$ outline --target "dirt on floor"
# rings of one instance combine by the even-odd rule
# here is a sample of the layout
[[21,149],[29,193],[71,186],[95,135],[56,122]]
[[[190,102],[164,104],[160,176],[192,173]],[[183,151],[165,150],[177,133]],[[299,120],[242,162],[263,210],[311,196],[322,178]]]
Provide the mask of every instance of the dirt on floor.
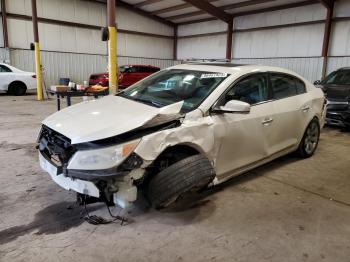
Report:
[[[47,174],[40,170],[35,144],[42,120],[57,109],[54,100],[39,102],[31,95],[15,97],[0,94],[0,261],[201,261],[316,261],[350,261],[350,133],[332,128],[324,128],[317,153],[310,159],[300,160],[292,155],[286,156],[234,179],[218,187],[182,200],[177,207],[170,210],[158,211],[149,208],[146,201],[141,199],[134,207],[127,210],[112,208],[112,212],[129,218],[131,222],[122,226],[118,223],[97,226],[89,224],[83,220],[84,213],[83,208],[75,204],[76,197],[74,193],[63,190],[52,181]],[[106,207],[102,204],[93,204],[87,207],[92,214],[109,217]]]

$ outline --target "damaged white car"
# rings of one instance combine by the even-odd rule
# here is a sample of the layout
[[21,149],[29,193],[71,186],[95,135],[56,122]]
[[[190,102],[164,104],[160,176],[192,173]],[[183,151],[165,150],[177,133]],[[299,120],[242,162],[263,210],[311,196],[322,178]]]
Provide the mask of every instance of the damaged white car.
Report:
[[39,157],[41,166],[57,184],[68,190],[73,190],[84,196],[93,197],[105,202],[125,207],[137,199],[138,192],[142,192],[156,208],[166,207],[186,192],[200,189],[218,184],[283,155],[296,151],[302,157],[310,157],[316,150],[325,115],[324,93],[302,77],[290,71],[274,67],[217,63],[195,64],[196,63],[178,65],[161,71],[137,83],[114,96],[80,103],[55,113],[44,120],[38,140]]

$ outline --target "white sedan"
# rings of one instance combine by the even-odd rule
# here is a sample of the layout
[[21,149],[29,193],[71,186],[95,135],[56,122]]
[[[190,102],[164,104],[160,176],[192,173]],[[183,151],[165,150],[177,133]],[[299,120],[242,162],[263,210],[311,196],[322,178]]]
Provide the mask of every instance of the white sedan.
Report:
[[324,123],[325,113],[324,95],[321,89],[317,88],[304,78],[288,70],[273,67],[250,65],[237,65],[220,63],[192,64],[178,65],[161,71],[135,84],[116,95],[93,101],[84,102],[55,113],[44,120],[38,143],[40,164],[43,169],[48,172],[54,181],[67,190],[71,190],[125,207],[136,199],[138,190],[142,190],[156,208],[166,207],[187,191],[196,190],[221,183],[231,178],[279,157],[295,151],[303,158],[312,156],[317,148],[321,129]]
[[9,95],[14,95],[19,96],[25,94],[27,90],[31,90],[36,89],[36,77],[35,73],[31,72],[26,72],[16,68],[8,64],[0,63],[0,91],[7,91]]

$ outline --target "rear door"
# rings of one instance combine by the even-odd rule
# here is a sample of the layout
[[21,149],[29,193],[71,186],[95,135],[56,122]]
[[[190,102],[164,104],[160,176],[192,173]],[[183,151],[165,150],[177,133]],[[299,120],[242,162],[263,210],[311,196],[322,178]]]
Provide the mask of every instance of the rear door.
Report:
[[273,140],[270,149],[272,154],[274,154],[297,145],[299,142],[302,136],[310,118],[309,114],[311,113],[311,102],[306,94],[306,90],[305,83],[301,80],[291,75],[271,72],[269,76],[273,99],[272,103],[274,112],[274,116]]

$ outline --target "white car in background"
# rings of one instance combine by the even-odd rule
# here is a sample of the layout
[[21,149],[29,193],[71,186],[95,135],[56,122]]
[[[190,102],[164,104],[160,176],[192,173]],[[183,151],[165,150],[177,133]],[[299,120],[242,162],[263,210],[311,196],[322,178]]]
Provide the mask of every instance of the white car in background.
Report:
[[279,157],[295,151],[303,158],[312,157],[317,147],[325,116],[325,101],[323,92],[301,76],[285,69],[256,65],[237,65],[221,63],[192,64],[178,65],[161,71],[133,85],[114,96],[109,96],[101,99],[83,102],[55,113],[44,120],[38,143],[40,165],[48,173],[54,181],[67,190],[73,190],[87,197],[91,196],[103,201],[125,207],[136,199],[138,190],[142,190],[156,208],[166,207],[186,192],[218,184]]
[[25,94],[27,90],[31,90],[36,89],[36,77],[35,73],[31,72],[26,72],[4,63],[0,63],[0,91],[7,91],[8,94],[13,95],[20,96]]

